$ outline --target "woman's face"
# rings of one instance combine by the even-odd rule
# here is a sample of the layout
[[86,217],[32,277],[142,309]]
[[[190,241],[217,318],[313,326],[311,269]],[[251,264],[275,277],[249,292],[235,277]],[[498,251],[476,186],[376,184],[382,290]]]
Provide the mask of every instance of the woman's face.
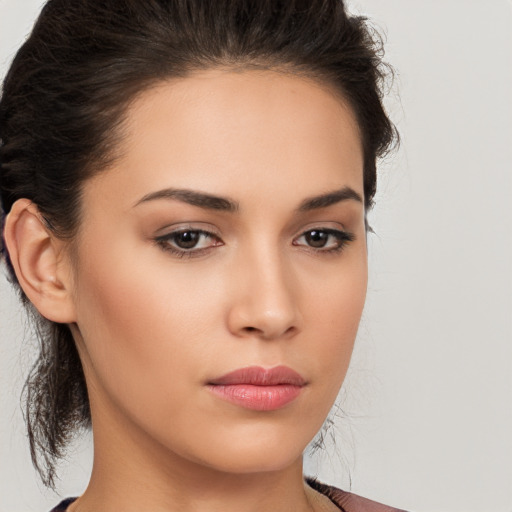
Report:
[[[82,194],[83,213],[72,264],[76,323],[74,329],[88,384],[97,440],[155,448],[153,452],[229,472],[248,472],[279,469],[295,461],[320,428],[337,395],[348,366],[365,297],[367,274],[361,141],[352,111],[327,88],[300,77],[272,72],[246,72],[206,71],[181,80],[165,83],[143,93],[129,108],[120,157],[112,168],[87,181]],[[257,368],[229,379],[221,377],[248,366]]]

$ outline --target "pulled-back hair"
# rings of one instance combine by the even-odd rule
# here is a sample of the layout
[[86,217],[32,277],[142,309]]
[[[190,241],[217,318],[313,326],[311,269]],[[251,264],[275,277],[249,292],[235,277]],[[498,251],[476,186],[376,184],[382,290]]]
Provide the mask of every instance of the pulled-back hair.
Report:
[[[38,207],[49,229],[61,238],[73,238],[80,221],[81,189],[84,181],[106,168],[114,161],[122,134],[121,125],[128,105],[140,93],[157,82],[186,76],[195,71],[222,67],[229,69],[272,69],[305,75],[334,87],[354,111],[360,129],[364,159],[364,193],[366,209],[371,208],[376,188],[376,160],[385,153],[396,138],[396,133],[382,106],[382,88],[387,67],[381,62],[381,42],[364,18],[347,15],[342,0],[48,0],[30,36],[18,52],[4,81],[0,106],[0,157],[1,227],[15,200],[27,197]],[[83,370],[69,327],[46,320],[30,304],[19,286],[3,243],[0,248],[12,281],[32,316],[40,344],[40,355],[25,384],[25,411],[33,461],[46,485],[53,486],[56,464],[72,435],[80,428],[90,425],[90,412]]]

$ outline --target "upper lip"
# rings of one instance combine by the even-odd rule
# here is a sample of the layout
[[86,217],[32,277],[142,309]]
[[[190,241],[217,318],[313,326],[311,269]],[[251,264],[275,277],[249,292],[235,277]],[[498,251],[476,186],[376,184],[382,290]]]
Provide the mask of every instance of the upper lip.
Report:
[[228,373],[220,377],[210,381],[209,384],[218,385],[231,385],[244,384],[264,386],[270,386],[283,384],[287,384],[299,386],[303,386],[307,383],[300,374],[286,366],[281,365],[270,369],[265,369],[258,366],[253,366],[241,368]]

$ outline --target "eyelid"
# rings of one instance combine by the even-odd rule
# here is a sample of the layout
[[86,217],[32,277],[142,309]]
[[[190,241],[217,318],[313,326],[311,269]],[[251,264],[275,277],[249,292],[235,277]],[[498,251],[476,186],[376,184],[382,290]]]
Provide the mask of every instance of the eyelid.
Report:
[[184,221],[186,222],[177,222],[172,224],[168,224],[162,227],[155,231],[154,237],[168,236],[174,233],[188,230],[193,231],[198,231],[203,232],[214,235],[220,238],[220,232],[214,225],[204,222]]

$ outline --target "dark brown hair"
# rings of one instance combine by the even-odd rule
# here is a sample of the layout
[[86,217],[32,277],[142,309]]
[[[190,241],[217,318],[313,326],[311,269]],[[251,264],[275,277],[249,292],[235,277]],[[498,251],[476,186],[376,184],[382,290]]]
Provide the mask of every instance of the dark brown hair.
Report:
[[[371,207],[376,188],[376,160],[385,153],[396,138],[396,133],[382,106],[382,90],[386,68],[381,62],[381,42],[364,18],[347,15],[342,0],[48,0],[29,38],[18,52],[4,81],[0,106],[0,159],[1,225],[16,199],[27,198],[36,204],[50,229],[59,237],[72,238],[80,221],[81,201],[80,193],[83,182],[115,161],[124,111],[136,95],[158,81],[185,76],[193,71],[218,67],[276,69],[303,74],[333,86],[351,106],[359,124],[364,154],[364,192],[366,209]],[[46,485],[53,486],[56,464],[73,433],[91,423],[88,396],[81,364],[68,326],[47,321],[29,304],[18,284],[3,243],[1,249],[13,282],[32,315],[40,344],[40,355],[25,385],[25,410],[33,461]]]

